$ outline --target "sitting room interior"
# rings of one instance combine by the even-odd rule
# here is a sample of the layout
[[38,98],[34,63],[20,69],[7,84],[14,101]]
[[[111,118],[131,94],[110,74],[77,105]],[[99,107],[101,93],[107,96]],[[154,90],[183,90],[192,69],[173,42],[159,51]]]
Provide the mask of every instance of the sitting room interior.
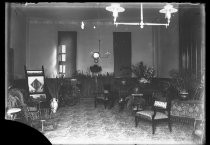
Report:
[[53,3],[41,2],[39,3],[5,3],[5,50],[6,54],[5,61],[6,77],[5,86],[5,119],[15,121],[35,129],[42,133],[52,144],[201,144],[206,141],[205,130],[205,4],[197,3],[140,3],[125,2],[113,3],[107,2],[61,3]]

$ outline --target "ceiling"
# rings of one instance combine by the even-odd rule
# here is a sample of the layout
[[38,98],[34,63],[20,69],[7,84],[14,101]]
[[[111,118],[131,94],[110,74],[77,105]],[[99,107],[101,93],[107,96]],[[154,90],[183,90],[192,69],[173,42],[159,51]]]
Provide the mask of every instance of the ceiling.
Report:
[[[111,3],[57,3],[48,3],[44,2],[46,3],[40,3],[16,4],[12,4],[12,8],[18,9],[19,10],[25,14],[26,16],[36,18],[54,19],[61,20],[70,20],[74,21],[89,20],[96,20],[100,19],[102,20],[113,21],[112,13],[108,11],[104,8],[111,5]],[[126,9],[123,13],[119,13],[118,21],[122,20],[123,21],[132,21],[138,19],[139,21],[140,17],[140,3],[120,3],[120,7],[121,6]],[[165,18],[164,14],[159,13],[159,10],[163,8],[166,3],[143,3],[143,9],[144,19],[152,19],[154,20],[159,19],[163,19]],[[174,8],[178,8],[178,4],[177,3],[173,3]]]

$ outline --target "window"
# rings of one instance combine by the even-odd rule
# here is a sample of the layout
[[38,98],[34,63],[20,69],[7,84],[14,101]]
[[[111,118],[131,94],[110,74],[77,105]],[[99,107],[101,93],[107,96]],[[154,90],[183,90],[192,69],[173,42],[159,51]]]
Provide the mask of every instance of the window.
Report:
[[59,48],[58,58],[59,70],[59,74],[63,76],[65,76],[65,74],[66,70],[65,72],[66,66],[66,45],[61,45]]

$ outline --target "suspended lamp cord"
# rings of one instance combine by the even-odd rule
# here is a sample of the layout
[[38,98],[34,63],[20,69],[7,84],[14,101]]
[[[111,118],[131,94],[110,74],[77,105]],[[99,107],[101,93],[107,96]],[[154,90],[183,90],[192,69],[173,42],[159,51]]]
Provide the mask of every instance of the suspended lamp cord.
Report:
[[[99,22],[97,20],[97,26],[98,30],[97,28],[98,32],[99,44],[99,54],[100,52],[100,35]],[[97,14],[97,18],[99,21],[99,3],[97,3],[98,7]]]
[[143,11],[142,4],[141,2],[140,11],[140,19],[141,21],[139,22],[143,22]]

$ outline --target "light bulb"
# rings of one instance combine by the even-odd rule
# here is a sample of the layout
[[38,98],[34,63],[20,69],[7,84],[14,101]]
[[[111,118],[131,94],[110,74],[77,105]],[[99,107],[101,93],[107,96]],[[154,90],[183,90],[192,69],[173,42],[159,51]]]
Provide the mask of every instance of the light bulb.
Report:
[[98,52],[94,52],[93,55],[94,59],[98,59],[100,55],[99,54]]
[[81,29],[84,29],[84,22],[82,20],[81,25]]

